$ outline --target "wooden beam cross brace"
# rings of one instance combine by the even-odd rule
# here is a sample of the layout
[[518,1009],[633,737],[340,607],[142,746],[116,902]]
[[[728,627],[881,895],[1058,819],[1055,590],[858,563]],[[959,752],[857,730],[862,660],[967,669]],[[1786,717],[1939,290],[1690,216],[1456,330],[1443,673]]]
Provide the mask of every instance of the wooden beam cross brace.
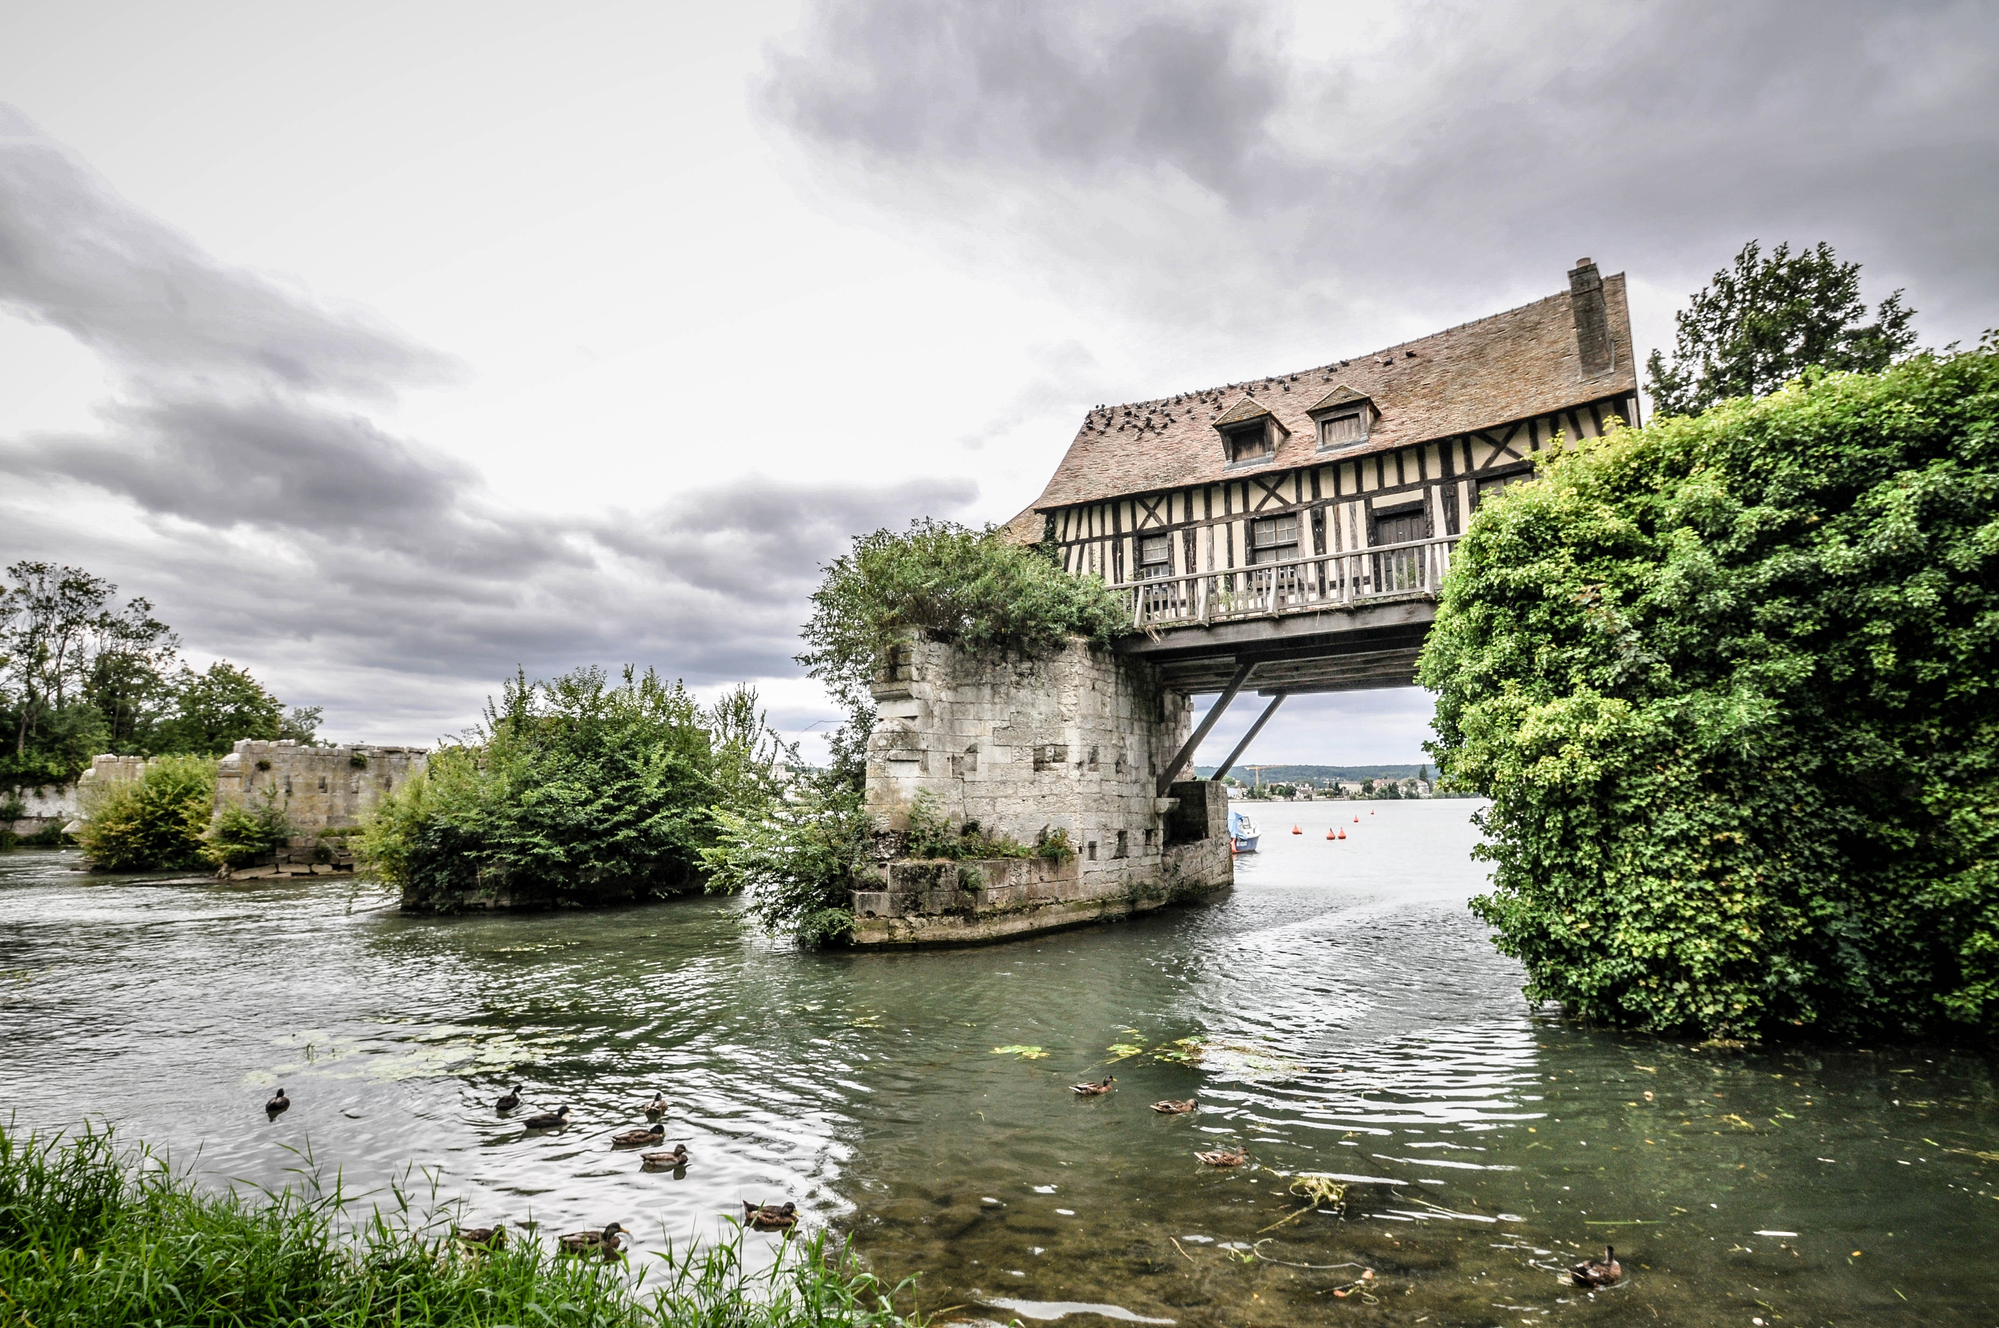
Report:
[[1274,693],[1267,707],[1240,741],[1210,778],[1217,783],[1223,779],[1263,728],[1287,695],[1285,691],[1279,690]]
[[1199,726],[1160,773],[1156,783],[1156,796],[1163,797],[1182,769],[1236,696],[1256,666],[1256,661],[1248,661],[1239,665],[1231,679]]

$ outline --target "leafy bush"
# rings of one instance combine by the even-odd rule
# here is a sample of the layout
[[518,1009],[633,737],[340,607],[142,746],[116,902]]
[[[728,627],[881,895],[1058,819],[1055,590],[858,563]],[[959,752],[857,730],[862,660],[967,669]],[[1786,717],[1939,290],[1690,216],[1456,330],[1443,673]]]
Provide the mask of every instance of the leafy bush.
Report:
[[628,668],[617,685],[600,669],[586,667],[548,682],[509,681],[469,743],[435,754],[424,773],[378,801],[361,836],[361,856],[384,878],[403,887],[405,902],[418,907],[450,907],[468,890],[488,889],[552,903],[598,901],[668,894],[697,886],[702,850],[716,842],[712,804],[724,797],[743,805],[774,796],[777,744],[755,708],[754,692],[722,702],[716,713],[733,726],[718,745],[708,726],[710,720],[683,686]]
[[961,830],[954,830],[934,794],[925,789],[916,796],[909,812],[906,851],[910,858],[953,859],[1022,858],[1032,856],[1033,849],[1009,838],[985,833],[975,821],[967,821]]
[[718,808],[719,840],[703,854],[709,870],[708,890],[720,893],[748,892],[745,915],[768,932],[792,934],[807,945],[826,945],[845,937],[852,929],[851,894],[854,873],[873,849],[873,825],[865,809],[863,790],[853,780],[823,774],[803,783],[792,799],[747,809]]
[[496,1249],[476,1253],[457,1247],[443,1218],[416,1214],[404,1194],[396,1208],[360,1210],[336,1185],[325,1189],[309,1174],[301,1185],[266,1194],[207,1193],[148,1153],[120,1157],[108,1133],[88,1133],[67,1142],[0,1129],[0,1323],[95,1328],[169,1324],[201,1328],[349,1328],[521,1324],[567,1328],[902,1328],[892,1301],[911,1285],[888,1286],[859,1267],[851,1252],[820,1235],[783,1242],[774,1260],[752,1271],[745,1266],[741,1230],[707,1246],[682,1248],[643,1262],[650,1295],[637,1277],[639,1262],[560,1257],[520,1226]]
[[1419,675],[1438,695],[1435,752],[1443,779],[1493,798],[1483,818],[1495,888],[1474,905],[1529,973],[1529,996],[1559,1000],[1584,1017],[1657,1030],[1742,1035],[1814,1029],[1855,1036],[1901,1031],[1992,1034],[1999,1025],[1999,445],[1999,361],[1990,342],[1979,353],[1919,357],[1879,375],[1813,374],[1773,395],[1614,434],[1560,455],[1539,479],[1480,507],[1455,555]]
[[996,526],[975,530],[947,522],[921,520],[901,535],[885,529],[855,538],[853,548],[827,566],[802,635],[809,649],[798,658],[854,714],[872,707],[868,687],[886,650],[902,632],[914,630],[971,648],[1043,652],[1059,649],[1074,635],[1106,645],[1130,630],[1130,608],[1097,577],[1067,575],[1045,549],[1015,544]]
[[113,783],[92,793],[85,809],[88,818],[76,836],[96,869],[108,871],[172,870],[198,866],[202,862],[203,837],[212,814],[215,782],[215,761],[199,756],[159,757],[148,763],[140,779]]
[[205,836],[201,852],[203,858],[219,867],[238,868],[287,845],[295,832],[285,807],[277,802],[275,789],[266,793],[263,805],[254,808],[227,806],[216,815]]

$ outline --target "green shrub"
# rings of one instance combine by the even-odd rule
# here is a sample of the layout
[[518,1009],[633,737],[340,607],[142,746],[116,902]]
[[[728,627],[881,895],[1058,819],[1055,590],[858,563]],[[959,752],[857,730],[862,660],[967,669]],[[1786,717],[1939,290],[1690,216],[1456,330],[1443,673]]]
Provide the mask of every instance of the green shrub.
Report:
[[809,649],[798,658],[854,714],[872,709],[868,686],[890,644],[911,629],[970,648],[1044,652],[1060,649],[1074,635],[1105,646],[1130,630],[1131,609],[1096,576],[1069,576],[1044,548],[1019,546],[993,525],[976,531],[953,523],[922,520],[900,535],[885,529],[855,538],[853,548],[826,567],[820,588],[813,595],[814,612],[801,633]]
[[266,792],[262,806],[257,807],[227,806],[216,815],[205,836],[201,851],[202,857],[216,866],[232,869],[246,865],[265,855],[287,846],[295,831],[285,808],[278,803],[275,789]]
[[113,783],[93,792],[85,809],[88,817],[76,836],[96,869],[107,871],[175,870],[201,865],[203,838],[212,813],[217,763],[202,756],[159,757],[148,763],[140,779]]
[[1559,1000],[1577,1015],[1651,1030],[1742,1036],[1811,1029],[1861,1037],[1905,1031],[1990,1037],[1999,1025],[1999,476],[1999,355],[1920,356],[1880,375],[1814,374],[1765,399],[1730,401],[1697,418],[1671,418],[1562,453],[1539,478],[1481,506],[1456,552],[1419,675],[1439,695],[1434,745],[1443,779],[1494,799],[1482,818],[1495,887],[1474,906],[1527,968],[1530,997]]
[[[361,857],[417,907],[451,907],[469,890],[494,889],[551,903],[588,902],[663,895],[698,887],[702,851],[716,841],[716,820],[710,806],[724,797],[741,808],[775,796],[774,767],[780,751],[748,690],[705,713],[683,686],[628,668],[617,685],[602,670],[589,667],[546,682],[510,681],[470,743],[434,754],[426,770],[377,802],[360,837]],[[719,743],[710,728],[728,729]]]
[[508,1222],[510,1241],[477,1256],[456,1246],[445,1221],[417,1213],[404,1195],[394,1208],[361,1210],[337,1187],[322,1189],[310,1175],[301,1186],[253,1196],[206,1192],[147,1153],[120,1156],[107,1133],[88,1133],[70,1140],[18,1135],[0,1127],[0,1324],[94,1328],[168,1324],[178,1328],[371,1328],[517,1324],[564,1328],[902,1328],[892,1301],[911,1285],[888,1286],[859,1267],[851,1251],[820,1235],[783,1242],[773,1263],[754,1272],[744,1266],[742,1232],[705,1246],[665,1250],[665,1257],[610,1261],[557,1256],[522,1222]]
[[906,851],[910,858],[972,859],[1001,858],[1026,858],[1033,852],[1029,847],[1008,838],[987,833],[974,821],[967,821],[961,830],[954,830],[934,794],[926,790],[918,793],[909,811]]
[[704,855],[709,871],[708,889],[720,893],[748,892],[746,918],[770,932],[791,934],[807,945],[825,945],[844,938],[852,929],[851,893],[855,871],[873,851],[873,825],[865,810],[863,790],[851,780],[824,776],[805,782],[792,799],[746,810],[718,809],[719,839]]

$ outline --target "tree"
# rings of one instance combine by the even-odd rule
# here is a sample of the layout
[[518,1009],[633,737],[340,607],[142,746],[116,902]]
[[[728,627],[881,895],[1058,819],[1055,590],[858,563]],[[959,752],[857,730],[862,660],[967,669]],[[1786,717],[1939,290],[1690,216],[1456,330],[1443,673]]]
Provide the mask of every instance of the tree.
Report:
[[1990,1040],[1999,1030],[1999,539],[1999,341],[1971,354],[1918,355],[1878,375],[1810,372],[1762,400],[1733,399],[1697,417],[1669,417],[1555,454],[1542,477],[1480,507],[1454,555],[1418,677],[1438,695],[1433,752],[1445,783],[1492,798],[1480,817],[1494,888],[1474,906],[1527,971],[1530,998],[1558,1000],[1579,1017],[1662,1032],[1738,1037],[1816,1031],[1849,1037],[1938,1036]]
[[220,660],[201,673],[184,666],[174,681],[172,712],[158,723],[152,749],[165,752],[224,755],[241,739],[279,739],[287,719],[284,706],[246,671]]
[[1841,263],[1826,242],[1793,254],[1784,242],[1764,257],[1754,239],[1736,255],[1732,270],[1717,271],[1710,286],[1693,296],[1688,310],[1676,314],[1676,346],[1670,366],[1655,348],[1647,362],[1647,389],[1657,415],[1694,415],[1728,398],[1764,396],[1810,368],[1878,373],[1914,347],[1916,334],[1908,327],[1915,311],[1903,306],[1899,288],[1878,306],[1871,324],[1859,292],[1859,263]]

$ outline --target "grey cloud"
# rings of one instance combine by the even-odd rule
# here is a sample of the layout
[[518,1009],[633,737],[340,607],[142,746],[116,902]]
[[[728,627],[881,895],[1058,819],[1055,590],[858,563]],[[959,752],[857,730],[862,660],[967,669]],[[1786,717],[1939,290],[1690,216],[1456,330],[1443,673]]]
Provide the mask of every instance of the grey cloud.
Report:
[[378,394],[399,385],[438,379],[452,372],[452,361],[353,314],[325,309],[255,273],[219,263],[183,235],[132,204],[62,145],[46,137],[17,109],[0,103],[0,310],[65,330],[132,374],[190,374],[234,383],[246,378],[299,390]]
[[1724,6],[1686,0],[1606,7],[1532,0],[1399,9],[1385,38],[1354,23],[1231,5],[907,5],[898,0],[846,0],[814,6],[796,39],[771,53],[763,97],[770,114],[822,157],[858,167],[848,179],[891,209],[924,211],[1031,254],[1052,280],[1106,292],[1132,316],[1212,325],[1227,337],[1373,337],[1382,320],[1467,316],[1559,286],[1561,268],[1585,252],[1671,289],[1691,289],[1747,238],[1830,239],[1877,277],[1911,285],[1912,300],[1955,336],[1990,321],[1999,275],[1987,236],[1999,189],[1999,13],[1980,3],[1894,5],[1843,0]]

